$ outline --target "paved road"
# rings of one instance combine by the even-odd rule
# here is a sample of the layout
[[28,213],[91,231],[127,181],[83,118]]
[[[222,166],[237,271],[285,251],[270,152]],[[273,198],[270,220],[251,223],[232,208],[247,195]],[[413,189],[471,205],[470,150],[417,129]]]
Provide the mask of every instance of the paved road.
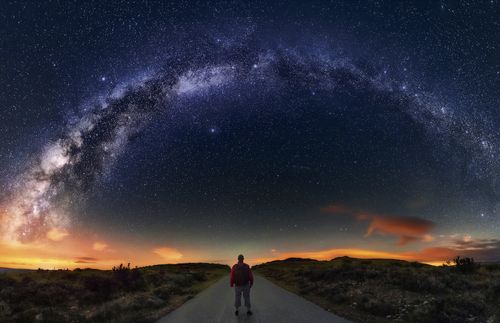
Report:
[[251,291],[251,296],[253,315],[247,316],[245,306],[240,307],[240,316],[234,316],[234,290],[229,287],[229,277],[225,277],[187,302],[179,308],[157,322],[163,323],[185,323],[189,322],[204,323],[214,323],[239,322],[252,323],[261,322],[278,323],[282,322],[291,323],[295,322],[336,323],[347,323],[348,321],[326,311],[314,304],[275,285],[261,276],[255,275],[255,284]]

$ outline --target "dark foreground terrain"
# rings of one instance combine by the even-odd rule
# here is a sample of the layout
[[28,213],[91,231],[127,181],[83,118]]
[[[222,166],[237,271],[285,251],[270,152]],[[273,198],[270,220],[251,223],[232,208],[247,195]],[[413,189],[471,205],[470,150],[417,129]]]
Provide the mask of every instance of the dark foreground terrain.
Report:
[[298,294],[332,312],[356,322],[500,322],[500,265],[487,264],[468,266],[445,266],[437,267],[414,262],[375,259],[371,260],[343,257],[327,261],[319,261],[307,259],[289,259],[281,261],[274,261],[253,267],[256,272],[288,290]]
[[197,263],[192,264],[160,265],[138,268],[132,268],[121,266],[108,271],[89,269],[77,270],[43,270],[23,272],[10,272],[0,273],[0,322],[153,322],[176,308],[221,277],[228,274],[230,268],[224,265]]

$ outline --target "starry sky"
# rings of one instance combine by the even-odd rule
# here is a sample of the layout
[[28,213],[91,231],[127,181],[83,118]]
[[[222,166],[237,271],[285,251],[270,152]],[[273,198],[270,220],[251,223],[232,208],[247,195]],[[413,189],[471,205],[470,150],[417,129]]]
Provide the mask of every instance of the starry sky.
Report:
[[242,252],[251,264],[294,256],[328,259],[340,256],[395,258],[439,264],[457,255],[472,256],[481,261],[500,260],[500,2],[494,1],[172,1],[3,1],[0,5],[0,109],[0,266],[32,268],[110,267],[123,261],[138,265],[195,261],[230,263]]

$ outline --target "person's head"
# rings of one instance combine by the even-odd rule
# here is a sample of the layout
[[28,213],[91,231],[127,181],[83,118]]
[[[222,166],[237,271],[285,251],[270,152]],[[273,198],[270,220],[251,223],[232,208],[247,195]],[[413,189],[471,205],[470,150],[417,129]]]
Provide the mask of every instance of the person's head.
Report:
[[244,258],[245,257],[241,254],[239,255],[238,256],[238,260],[239,262],[243,262]]

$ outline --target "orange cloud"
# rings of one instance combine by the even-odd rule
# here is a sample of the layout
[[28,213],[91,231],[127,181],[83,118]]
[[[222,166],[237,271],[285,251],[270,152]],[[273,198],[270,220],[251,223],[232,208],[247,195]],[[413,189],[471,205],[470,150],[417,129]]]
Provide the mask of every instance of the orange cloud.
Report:
[[69,234],[66,230],[58,228],[53,228],[47,232],[46,235],[47,238],[53,241],[60,241],[64,239],[65,237],[69,235]]
[[430,231],[434,228],[435,223],[431,221],[415,217],[392,216],[376,214],[352,208],[339,204],[334,204],[321,209],[323,212],[337,214],[351,215],[361,221],[370,221],[365,237],[371,236],[372,234],[376,233],[384,235],[386,234],[395,236],[399,238],[398,245],[405,245],[412,242],[419,241],[429,242],[435,239],[430,235]]
[[159,247],[152,250],[153,252],[154,253],[158,255],[162,258],[168,261],[175,261],[179,260],[184,257],[183,256],[177,249],[168,247]]
[[92,246],[93,250],[98,251],[103,251],[107,249],[108,248],[108,244],[101,242],[94,242]]
[[434,223],[430,221],[413,217],[399,217],[374,215],[370,218],[371,220],[365,236],[369,236],[375,233],[393,235],[399,237],[398,245],[405,245],[411,242],[418,241],[432,241],[432,237],[428,234],[434,226]]
[[87,264],[91,264],[96,263],[99,259],[91,257],[77,257],[75,263],[79,263],[80,264],[84,263]]

